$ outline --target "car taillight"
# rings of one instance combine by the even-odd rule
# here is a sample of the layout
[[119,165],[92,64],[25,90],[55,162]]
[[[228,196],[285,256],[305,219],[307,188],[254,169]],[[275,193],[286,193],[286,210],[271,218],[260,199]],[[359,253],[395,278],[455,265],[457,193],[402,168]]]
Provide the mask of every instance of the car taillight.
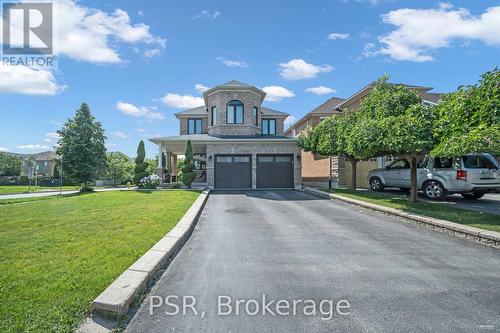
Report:
[[457,170],[456,179],[459,180],[467,180],[467,171],[465,170]]

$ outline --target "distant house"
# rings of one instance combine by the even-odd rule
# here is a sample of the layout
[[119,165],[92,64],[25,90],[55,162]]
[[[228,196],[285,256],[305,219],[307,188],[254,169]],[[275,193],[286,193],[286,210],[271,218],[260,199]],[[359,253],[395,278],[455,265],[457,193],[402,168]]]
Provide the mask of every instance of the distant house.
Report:
[[[302,151],[302,175],[303,183],[307,185],[312,185],[327,186],[331,176],[333,186],[351,186],[351,166],[349,162],[339,157],[327,157],[307,152]],[[299,120],[285,131],[285,135],[289,137],[295,137],[308,126],[316,127],[324,118],[341,113],[345,110],[358,110],[363,99],[367,96],[375,84],[371,83],[346,99],[336,97],[332,97]],[[368,187],[368,182],[366,178],[370,170],[382,167],[392,160],[390,156],[374,157],[366,161],[360,161],[357,165],[356,183],[358,187]],[[418,91],[422,96],[424,103],[433,105],[438,103],[442,94],[430,92],[433,88],[427,87],[408,85],[404,85],[408,88]]]
[[23,174],[28,175],[30,172],[30,161],[33,161],[31,168],[31,172],[34,173],[36,169],[36,174],[40,176],[53,177],[55,169],[56,161],[60,158],[55,152],[51,151],[47,151],[38,153],[30,154],[14,154],[22,159]]

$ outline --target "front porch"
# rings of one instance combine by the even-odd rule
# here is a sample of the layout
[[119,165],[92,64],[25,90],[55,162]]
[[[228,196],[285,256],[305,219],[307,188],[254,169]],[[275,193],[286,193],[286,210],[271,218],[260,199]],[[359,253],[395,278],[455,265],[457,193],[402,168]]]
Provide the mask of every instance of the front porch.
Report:
[[[158,154],[159,158],[158,159],[157,174],[162,180],[162,182],[168,183],[178,181],[177,176],[179,170],[177,165],[178,161],[178,157],[183,157],[185,152],[186,142],[162,140],[161,142],[157,142],[159,149]],[[196,175],[193,185],[206,185],[207,181],[206,168],[207,161],[206,160],[206,144],[194,141],[192,141],[193,153]],[[163,165],[165,164],[166,174],[164,171]]]

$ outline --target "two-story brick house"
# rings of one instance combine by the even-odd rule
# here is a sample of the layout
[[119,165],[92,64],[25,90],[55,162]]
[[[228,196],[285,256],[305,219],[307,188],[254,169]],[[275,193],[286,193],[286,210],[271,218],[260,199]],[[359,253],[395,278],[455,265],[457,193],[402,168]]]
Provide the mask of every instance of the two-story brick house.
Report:
[[167,168],[173,177],[177,174],[176,165],[177,155],[183,155],[188,139],[192,142],[197,175],[196,182],[215,188],[301,188],[301,154],[296,145],[296,139],[284,136],[284,122],[288,114],[261,106],[267,93],[256,87],[236,81],[231,81],[203,92],[205,105],[176,113],[176,117],[180,120],[180,136],[153,138],[149,140],[159,146],[159,156],[166,155]]

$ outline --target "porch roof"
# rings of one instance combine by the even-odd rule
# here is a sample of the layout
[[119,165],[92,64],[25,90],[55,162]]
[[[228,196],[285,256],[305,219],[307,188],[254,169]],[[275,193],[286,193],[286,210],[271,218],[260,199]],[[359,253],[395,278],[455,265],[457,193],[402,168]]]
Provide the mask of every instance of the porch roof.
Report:
[[206,134],[191,134],[189,135],[185,135],[165,137],[159,137],[148,139],[154,143],[160,145],[168,151],[177,154],[184,154],[185,145],[188,140],[191,140],[194,153],[205,153],[207,143],[213,144],[222,143],[293,143],[298,139],[284,136],[214,136]]

